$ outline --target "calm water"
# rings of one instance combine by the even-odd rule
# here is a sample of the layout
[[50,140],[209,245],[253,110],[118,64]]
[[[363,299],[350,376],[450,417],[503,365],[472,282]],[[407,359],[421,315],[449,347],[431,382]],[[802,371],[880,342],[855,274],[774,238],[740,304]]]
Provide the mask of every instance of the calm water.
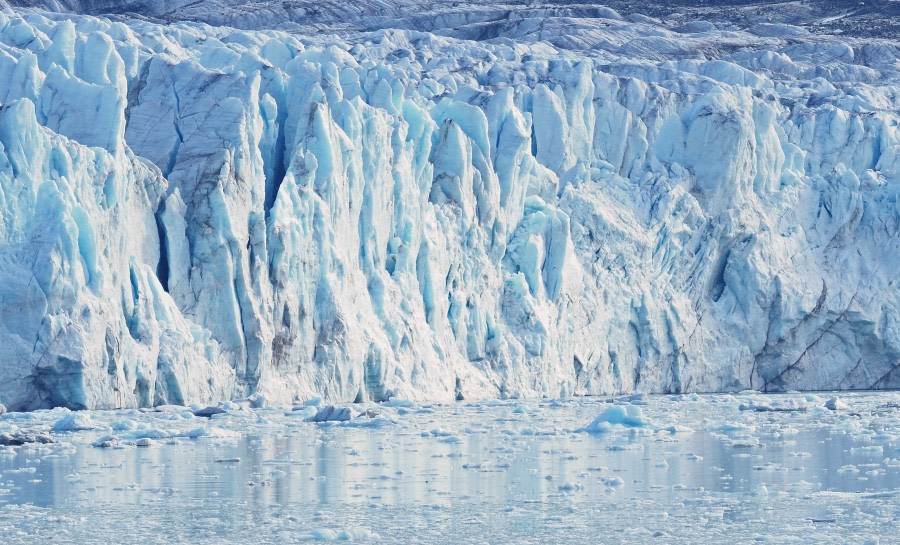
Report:
[[[89,413],[85,416],[96,429],[52,434],[61,443],[36,447],[0,447],[0,535],[12,536],[10,543],[103,543],[126,540],[165,543],[290,543],[314,539],[350,539],[367,542],[563,543],[583,538],[605,543],[811,542],[893,543],[900,518],[900,393],[844,396],[850,409],[834,412],[821,407],[825,397],[753,396],[651,397],[636,401],[648,424],[635,429],[615,425],[605,434],[579,432],[609,405],[608,400],[584,399],[548,403],[522,402],[396,407],[368,406],[381,416],[365,426],[307,423],[288,408],[231,411],[210,419],[195,418],[186,410],[163,413],[130,411]],[[60,410],[27,415],[6,415],[0,422],[20,429],[47,430],[64,415]],[[136,437],[148,429],[158,438],[150,447],[98,448],[90,445],[102,436]],[[750,399],[763,403],[800,400],[802,411],[786,412],[739,410]],[[178,434],[200,428],[207,434],[193,440]]]

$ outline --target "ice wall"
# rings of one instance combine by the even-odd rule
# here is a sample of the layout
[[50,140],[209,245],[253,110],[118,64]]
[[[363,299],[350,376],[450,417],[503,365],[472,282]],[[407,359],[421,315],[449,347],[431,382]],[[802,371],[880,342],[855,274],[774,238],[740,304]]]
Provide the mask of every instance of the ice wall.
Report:
[[[684,33],[684,40],[616,19],[577,35],[608,46],[558,48],[538,39],[472,41],[405,30],[381,31],[351,39],[299,37],[272,31],[239,31],[196,24],[159,24],[5,11],[0,18],[0,401],[13,409],[60,405],[99,408],[208,401],[260,392],[272,399],[384,400],[394,396],[424,400],[607,393],[900,387],[900,99],[896,43],[859,44],[830,38],[766,38],[736,31]],[[692,42],[705,53],[691,60],[665,46]]]

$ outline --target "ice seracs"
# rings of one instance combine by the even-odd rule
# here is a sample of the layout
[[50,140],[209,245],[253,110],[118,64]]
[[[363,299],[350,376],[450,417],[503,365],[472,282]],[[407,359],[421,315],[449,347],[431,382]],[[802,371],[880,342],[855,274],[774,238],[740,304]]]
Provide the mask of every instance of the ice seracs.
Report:
[[[280,403],[320,397],[332,402],[555,396],[622,392],[882,388],[900,386],[900,296],[895,279],[900,260],[900,102],[896,42],[820,35],[785,25],[740,30],[709,24],[671,28],[647,18],[568,7],[562,12],[527,9],[506,23],[457,14],[459,35],[427,26],[424,17],[396,23],[407,28],[341,32],[339,37],[45,13],[21,9],[0,11],[0,398],[12,410],[46,407],[103,408],[214,402],[241,397]],[[86,2],[67,8],[102,11],[102,5]]]

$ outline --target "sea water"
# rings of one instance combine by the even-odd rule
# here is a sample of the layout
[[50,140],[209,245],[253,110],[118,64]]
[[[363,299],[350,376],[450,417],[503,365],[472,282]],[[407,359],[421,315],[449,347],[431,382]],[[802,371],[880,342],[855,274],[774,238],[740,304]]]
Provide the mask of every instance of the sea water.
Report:
[[0,533],[3,543],[290,543],[312,540],[400,543],[819,543],[894,543],[900,518],[900,393],[842,394],[838,411],[826,408],[831,394],[637,396],[421,405],[404,402],[348,406],[351,421],[309,422],[317,406],[251,408],[250,403],[225,403],[225,412],[208,418],[194,416],[197,407],[165,407],[160,410],[14,413],[0,416],[0,431],[48,434],[56,443],[0,447]]

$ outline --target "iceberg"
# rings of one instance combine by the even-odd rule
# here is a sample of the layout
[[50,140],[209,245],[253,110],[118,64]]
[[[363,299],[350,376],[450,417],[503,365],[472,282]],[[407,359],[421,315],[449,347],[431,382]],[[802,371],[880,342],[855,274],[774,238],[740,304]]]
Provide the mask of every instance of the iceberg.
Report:
[[96,409],[214,403],[254,395],[271,403],[453,400],[663,392],[900,388],[900,140],[899,47],[894,40],[819,33],[785,23],[737,27],[715,22],[670,23],[612,8],[511,4],[510,12],[471,2],[436,19],[429,3],[404,1],[380,18],[367,17],[372,4],[331,6],[314,16],[281,12],[288,3],[272,2],[250,10],[231,0],[115,3],[98,0],[0,3],[0,37],[0,401],[11,410],[47,408]]
[[600,434],[608,433],[616,429],[615,426],[622,428],[644,428],[650,426],[649,420],[644,417],[641,407],[632,405],[614,405],[607,408],[599,415],[590,424],[579,430],[589,433]]

